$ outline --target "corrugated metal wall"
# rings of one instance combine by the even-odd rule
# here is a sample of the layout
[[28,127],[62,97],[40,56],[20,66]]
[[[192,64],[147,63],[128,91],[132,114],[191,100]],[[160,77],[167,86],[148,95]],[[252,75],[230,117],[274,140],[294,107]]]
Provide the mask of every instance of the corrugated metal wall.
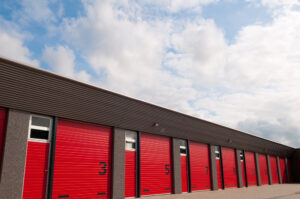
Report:
[[[53,116],[75,120],[111,126],[162,135],[191,140],[199,142],[225,146],[274,155],[285,156],[290,156],[294,149],[289,147],[247,134],[228,128],[205,121],[143,102],[71,80],[46,72],[29,67],[4,59],[0,58],[0,106],[11,108]],[[156,121],[160,125],[156,127],[153,125]]]

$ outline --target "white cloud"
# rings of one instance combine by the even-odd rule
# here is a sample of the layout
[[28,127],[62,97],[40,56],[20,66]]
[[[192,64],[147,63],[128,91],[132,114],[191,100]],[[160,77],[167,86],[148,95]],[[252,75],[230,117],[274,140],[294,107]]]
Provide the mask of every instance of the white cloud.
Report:
[[36,67],[40,64],[37,60],[31,58],[31,53],[29,49],[24,45],[25,36],[23,36],[27,34],[22,33],[17,30],[16,29],[15,25],[8,22],[0,18],[0,56],[8,58],[14,60]]
[[143,2],[147,4],[150,4],[158,6],[172,12],[176,12],[187,9],[190,9],[198,11],[201,10],[201,7],[208,4],[219,1],[217,0],[144,0]]
[[47,0],[22,0],[21,3],[23,10],[22,8],[21,12],[17,12],[15,13],[19,20],[27,22],[29,21],[33,21],[47,23],[57,20],[54,14],[49,7],[49,3],[51,3]]
[[90,82],[90,75],[86,73],[88,72],[82,71],[84,70],[80,71],[79,72],[75,71],[75,56],[73,52],[70,48],[63,46],[60,45],[55,48],[53,47],[46,46],[43,53],[43,60],[52,68],[54,72],[67,77],[76,79],[85,82]]

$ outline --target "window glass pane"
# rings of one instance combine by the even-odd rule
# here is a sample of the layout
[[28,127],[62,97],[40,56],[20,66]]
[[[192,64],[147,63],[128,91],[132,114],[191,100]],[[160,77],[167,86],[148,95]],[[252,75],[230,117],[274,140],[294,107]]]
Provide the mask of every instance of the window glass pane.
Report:
[[41,130],[31,129],[30,136],[30,138],[41,139],[48,140],[49,136],[49,131],[45,131]]
[[132,131],[125,130],[127,131],[125,133],[126,141],[133,142],[135,143],[136,141],[136,132]]
[[39,117],[33,116],[32,117],[32,125],[46,127],[50,127],[50,119],[46,118]]
[[186,149],[182,149],[181,147],[180,152],[180,154],[185,154],[186,156]]

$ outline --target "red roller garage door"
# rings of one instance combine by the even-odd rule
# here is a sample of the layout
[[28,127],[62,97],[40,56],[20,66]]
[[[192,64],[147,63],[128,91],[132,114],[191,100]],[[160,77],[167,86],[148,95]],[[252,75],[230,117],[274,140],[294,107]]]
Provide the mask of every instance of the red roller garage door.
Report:
[[141,195],[150,195],[157,194],[172,193],[172,180],[171,147],[171,139],[167,137],[154,135],[151,134],[141,133],[140,142],[140,159],[141,191]]
[[182,185],[182,192],[188,192],[188,184],[187,169],[187,159],[186,155],[182,155],[181,153],[181,169]]
[[256,186],[257,184],[257,176],[256,171],[255,158],[255,154],[251,152],[245,152],[246,168],[248,184],[248,186]]
[[268,171],[267,162],[266,155],[262,154],[259,154],[259,161],[260,169],[261,181],[262,185],[270,184],[269,183],[269,178]]
[[233,149],[227,148],[223,147],[225,148],[222,148],[222,156],[223,166],[224,178],[224,182],[225,188],[236,187],[237,187],[238,181],[237,174],[236,163],[235,150]]
[[279,160],[280,166],[281,175],[282,183],[287,183],[287,175],[286,170],[285,159],[284,158],[280,158]]
[[277,184],[279,183],[278,170],[277,166],[276,157],[272,156],[270,156],[270,165],[271,169],[272,177],[273,184]]
[[112,128],[59,119],[57,128],[56,145],[54,170],[52,199],[63,198],[82,199],[101,198],[110,198],[111,170],[111,154],[112,132]]
[[189,148],[190,152],[190,161],[191,181],[191,185],[192,191],[210,189],[211,187],[210,167],[209,158],[209,146],[206,144],[202,144],[194,142],[190,142]]
[[6,124],[6,111],[5,109],[1,109],[0,107],[0,167],[1,169],[2,162],[3,146],[5,134]]

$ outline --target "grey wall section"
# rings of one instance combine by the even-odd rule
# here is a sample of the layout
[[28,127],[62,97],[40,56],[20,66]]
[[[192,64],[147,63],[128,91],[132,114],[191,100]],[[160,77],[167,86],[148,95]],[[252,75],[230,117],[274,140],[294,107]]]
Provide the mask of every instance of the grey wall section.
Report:
[[[0,106],[63,118],[102,125],[118,127],[119,128],[185,139],[202,143],[206,143],[234,148],[241,148],[248,151],[258,152],[266,154],[288,157],[292,155],[294,148],[289,147],[232,129],[193,117],[173,111],[147,103],[130,98],[98,88],[72,80],[55,75],[54,74],[23,65],[6,59],[0,58]],[[160,126],[154,127],[153,123],[159,123]]]
[[22,197],[25,167],[26,159],[27,143],[28,131],[30,115],[27,113],[21,112],[14,110],[9,110],[8,113],[7,127],[5,141],[3,157],[3,164],[1,176],[0,190],[0,194],[1,198],[10,199],[21,199]]
[[291,183],[290,175],[288,167],[288,163],[287,158],[284,159],[285,163],[285,169],[286,167],[285,171],[287,176],[287,182],[290,183]]
[[268,154],[267,156],[267,164],[268,172],[269,180],[269,184],[272,185],[273,184],[272,177],[272,173],[270,163],[270,158]]
[[216,162],[215,147],[217,146],[212,145],[211,144],[209,148],[210,150],[210,161],[211,177],[212,186],[211,189],[214,190],[218,190],[218,180],[217,175]]
[[125,130],[117,128],[114,128],[113,141],[112,170],[112,199],[123,199],[125,196]]
[[279,184],[282,184],[282,177],[281,173],[280,164],[279,158],[277,155],[276,159],[278,174],[279,180]]
[[258,186],[261,186],[262,185],[261,180],[260,168],[259,159],[259,154],[257,153],[255,153],[255,162],[256,168],[257,178],[257,182]]
[[175,194],[179,194],[182,193],[182,186],[181,171],[181,167],[180,150],[180,140],[175,138],[172,138],[172,149],[173,173],[173,191]]
[[242,172],[241,163],[240,154],[241,150],[236,149],[235,151],[236,155],[236,163],[237,171],[238,183],[238,187],[241,188],[243,187],[243,181]]

